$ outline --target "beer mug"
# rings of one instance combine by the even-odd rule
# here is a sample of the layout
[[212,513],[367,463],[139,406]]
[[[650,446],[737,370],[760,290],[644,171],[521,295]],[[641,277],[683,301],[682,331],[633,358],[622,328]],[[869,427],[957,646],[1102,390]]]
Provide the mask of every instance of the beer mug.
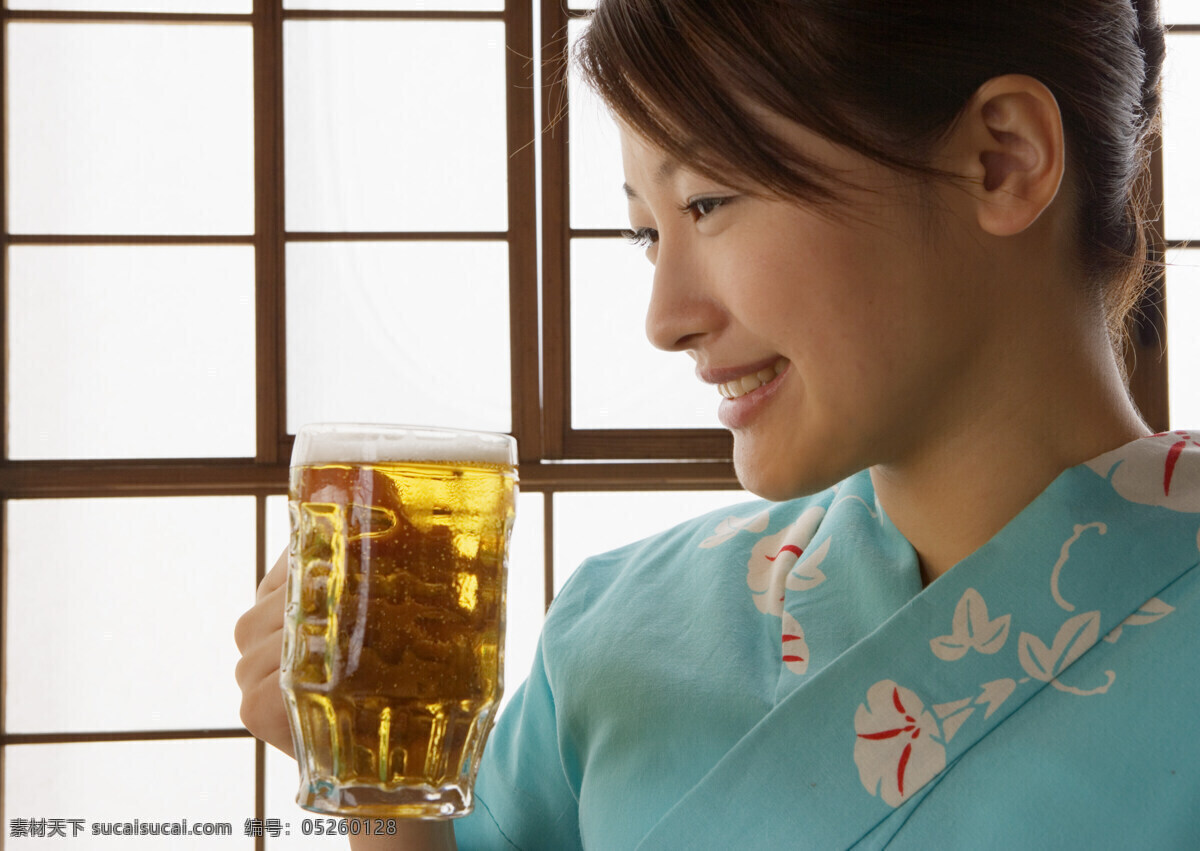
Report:
[[507,435],[407,426],[321,424],[304,426],[296,436],[289,479],[290,545],[281,680],[300,772],[299,805],[328,814],[449,819],[471,812],[474,775],[501,696],[507,554],[517,488],[515,441]]

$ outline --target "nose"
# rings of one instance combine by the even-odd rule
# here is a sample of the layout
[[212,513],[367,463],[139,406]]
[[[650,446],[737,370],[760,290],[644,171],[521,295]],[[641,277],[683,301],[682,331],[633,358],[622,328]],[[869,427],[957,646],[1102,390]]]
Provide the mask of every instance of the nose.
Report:
[[653,346],[666,351],[684,351],[697,348],[704,338],[718,330],[723,320],[723,311],[709,292],[702,270],[692,263],[670,253],[664,241],[660,241],[656,258],[651,297],[645,321],[646,335]]

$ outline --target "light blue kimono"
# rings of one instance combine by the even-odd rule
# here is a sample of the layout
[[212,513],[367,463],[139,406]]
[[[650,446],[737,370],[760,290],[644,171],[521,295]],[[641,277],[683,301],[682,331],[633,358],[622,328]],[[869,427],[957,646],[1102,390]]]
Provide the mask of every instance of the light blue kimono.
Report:
[[992,540],[924,590],[915,553],[879,507],[866,472],[809,499],[738,506],[584,563],[550,609],[533,671],[496,727],[482,761],[475,813],[455,824],[462,849],[989,848],[1198,848],[1200,838],[1200,434],[1178,432],[1142,439],[1063,473]]

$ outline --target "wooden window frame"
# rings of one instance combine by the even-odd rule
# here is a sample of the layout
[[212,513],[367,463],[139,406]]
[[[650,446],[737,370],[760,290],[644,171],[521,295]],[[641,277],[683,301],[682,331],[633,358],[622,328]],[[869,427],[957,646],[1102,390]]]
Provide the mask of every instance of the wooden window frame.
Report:
[[[570,250],[573,237],[618,237],[619,231],[570,229],[567,91],[563,51],[568,21],[587,14],[566,9],[564,0],[508,0],[503,12],[371,12],[282,10],[282,0],[255,0],[250,14],[210,14],[0,11],[0,62],[7,62],[7,23],[25,21],[243,23],[253,28],[255,214],[253,235],[205,236],[9,235],[5,168],[0,169],[0,309],[7,309],[7,251],[11,245],[253,245],[255,249],[256,311],[256,454],[253,458],[45,460],[17,461],[7,459],[7,427],[0,467],[0,559],[5,559],[8,499],[157,496],[254,495],[257,537],[254,585],[265,574],[266,497],[285,492],[292,439],[286,431],[284,250],[289,242],[344,240],[505,240],[508,246],[513,431],[521,450],[521,489],[544,494],[545,599],[548,606],[553,590],[554,493],[576,491],[737,489],[731,458],[730,436],[714,429],[574,429],[571,424],[570,335]],[[485,20],[506,24],[508,228],[505,232],[367,233],[287,232],[284,227],[283,22],[324,19],[403,20]],[[1167,429],[1164,287],[1161,274],[1148,294],[1131,335],[1132,395],[1155,430]],[[0,693],[0,820],[3,824],[3,771],[6,746],[23,744],[246,737],[244,728],[24,734],[7,733]],[[265,747],[256,744],[255,817],[265,818]],[[0,322],[0,348],[6,360],[0,372],[0,420],[7,425],[7,318]],[[1162,204],[1162,152],[1154,157],[1152,195],[1157,208]],[[1165,240],[1160,217],[1152,246],[1157,258],[1185,243]],[[7,564],[0,561],[0,635],[4,634]],[[7,163],[7,127],[0,129],[0,163]],[[1170,26],[1170,32],[1200,34],[1199,24]],[[542,152],[540,176],[533,141],[539,134]],[[0,86],[0,113],[7,122],[5,93]],[[534,46],[535,23],[540,24],[541,44]],[[541,127],[534,126],[540,92]],[[247,574],[247,603],[254,590]]]

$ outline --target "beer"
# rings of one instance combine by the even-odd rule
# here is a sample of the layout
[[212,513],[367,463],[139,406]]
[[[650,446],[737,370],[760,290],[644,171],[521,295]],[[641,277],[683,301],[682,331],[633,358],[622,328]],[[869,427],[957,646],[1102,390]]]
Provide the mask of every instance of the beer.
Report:
[[[514,513],[516,474],[506,455],[464,452],[468,459],[328,460],[348,453],[305,450],[317,461],[302,463],[299,440],[288,486],[292,533],[281,683],[290,714],[301,775],[300,805],[323,813],[445,818],[470,812],[473,777],[501,694],[507,544]],[[382,454],[421,455],[404,444]]]

